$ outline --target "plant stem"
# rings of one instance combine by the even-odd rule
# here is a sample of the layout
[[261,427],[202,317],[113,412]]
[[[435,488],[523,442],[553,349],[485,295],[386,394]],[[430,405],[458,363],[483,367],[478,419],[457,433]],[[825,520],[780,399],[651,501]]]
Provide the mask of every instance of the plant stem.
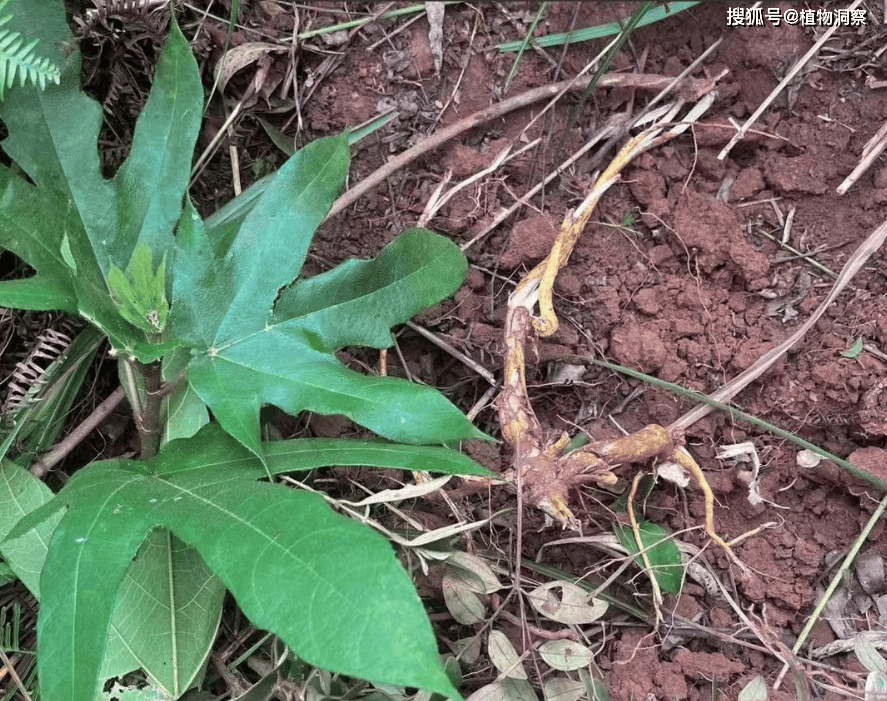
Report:
[[804,644],[812,629],[837,588],[844,582],[853,562],[887,508],[887,495],[885,495],[845,557],[839,569],[833,577],[827,589],[820,599],[814,612],[808,619],[791,652],[797,654]]
[[155,456],[159,448],[161,435],[160,426],[160,414],[162,398],[161,388],[162,382],[161,366],[159,362],[147,364],[135,363],[145,379],[145,396],[141,415],[136,422],[139,429],[141,441],[141,459],[149,459]]
[[142,412],[142,408],[139,396],[139,391],[135,375],[135,360],[125,359],[122,363],[124,373],[125,383],[128,398],[134,415],[138,422]]

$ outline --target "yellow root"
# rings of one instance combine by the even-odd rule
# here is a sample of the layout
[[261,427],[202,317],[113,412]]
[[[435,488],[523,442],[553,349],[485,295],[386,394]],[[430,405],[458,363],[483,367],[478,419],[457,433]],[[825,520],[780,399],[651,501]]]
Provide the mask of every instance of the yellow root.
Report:
[[[643,461],[657,456],[670,457],[691,473],[703,492],[705,500],[705,530],[712,540],[738,562],[728,543],[717,534],[714,524],[714,496],[701,469],[683,448],[676,448],[667,430],[659,426],[649,426],[630,436],[608,443],[591,445],[567,455],[562,454],[568,440],[565,434],[555,441],[545,433],[534,413],[526,391],[524,345],[531,337],[533,329],[543,338],[557,331],[558,323],[552,304],[552,288],[557,273],[566,264],[581,233],[596,205],[608,188],[617,181],[621,170],[635,157],[679,134],[710,106],[712,97],[700,102],[683,121],[662,134],[671,116],[629,140],[598,179],[591,191],[580,206],[566,216],[549,255],[523,278],[510,296],[505,326],[505,375],[503,389],[496,402],[504,439],[515,447],[515,468],[524,479],[523,484],[533,496],[533,502],[566,525],[576,522],[565,500],[568,489],[578,483],[589,480],[611,485],[617,479],[609,470],[610,465]],[[535,304],[539,306],[539,318],[531,317]]]

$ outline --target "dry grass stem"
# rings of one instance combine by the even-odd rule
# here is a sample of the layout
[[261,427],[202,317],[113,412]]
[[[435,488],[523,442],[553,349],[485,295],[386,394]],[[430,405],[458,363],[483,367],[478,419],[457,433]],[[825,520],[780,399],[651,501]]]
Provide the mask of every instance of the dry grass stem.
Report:
[[453,347],[448,343],[436,335],[411,321],[407,321],[405,325],[422,336],[469,367],[480,375],[492,385],[498,384],[494,374],[479,364],[471,358]]
[[448,172],[439,187],[435,189],[418,221],[416,226],[425,226],[447,202],[460,191],[497,170],[506,163],[518,157],[541,142],[541,139],[537,138],[524,146],[512,155],[510,145],[499,152],[491,164],[487,167],[459,183],[442,195],[440,193],[448,181],[450,173]]
[[23,701],[32,701],[32,698],[15,669],[12,662],[6,654],[2,646],[0,646],[0,662],[3,662],[3,667],[0,671],[0,680],[5,676],[4,671],[8,671],[13,682],[22,695]]
[[624,117],[620,115],[613,115],[604,126],[599,129],[584,145],[510,206],[499,211],[492,220],[488,223],[470,240],[460,247],[463,252],[467,250],[482,239],[521,207],[528,203],[541,189],[555,178],[560,175],[592,148],[603,140],[619,132],[624,126]]
[[884,150],[887,145],[887,123],[884,123],[872,138],[868,141],[863,149],[860,162],[852,172],[839,186],[836,191],[838,195],[844,195],[849,189],[861,176],[865,172]]
[[[841,25],[834,23],[823,35],[794,66],[740,128],[730,141],[721,151],[718,155],[718,160],[724,160],[736,143],[743,139],[746,132],[751,125],[755,123],[760,116],[806,64],[814,57]],[[855,0],[848,10],[853,10],[861,4],[863,0]]]
[[663,602],[661,590],[655,575],[653,566],[650,560],[648,550],[645,546],[642,537],[639,524],[634,511],[634,503],[642,475],[642,473],[637,473],[632,481],[626,505],[630,524],[638,550],[651,583],[656,622],[654,627],[658,628],[663,623],[662,608]]
[[[711,399],[723,403],[727,402],[766,371],[807,333],[870,257],[881,247],[887,237],[887,220],[867,237],[854,252],[844,266],[829,294],[807,321],[783,342],[762,356],[753,365],[716,391],[707,396]],[[700,405],[682,416],[668,427],[669,431],[683,431],[714,409],[709,405]]]

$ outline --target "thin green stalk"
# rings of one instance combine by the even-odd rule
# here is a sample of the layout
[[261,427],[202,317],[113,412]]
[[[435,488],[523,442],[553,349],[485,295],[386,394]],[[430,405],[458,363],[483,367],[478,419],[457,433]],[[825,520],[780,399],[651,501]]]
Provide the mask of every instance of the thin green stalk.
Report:
[[568,122],[567,130],[565,130],[558,146],[558,152],[562,149],[566,139],[588,99],[595,91],[600,80],[609,70],[613,60],[636,28],[640,26],[645,15],[656,5],[652,0],[649,0],[638,8],[622,29],[617,38],[605,55],[579,101],[572,110]]
[[[317,35],[330,34],[342,30],[352,29],[377,19],[389,19],[410,14],[414,14],[426,11],[423,3],[389,11],[377,18],[371,15],[363,18],[304,32],[297,35],[297,39],[301,41]],[[448,5],[455,4],[457,0],[448,0],[443,4]]]
[[[546,48],[585,41],[619,34],[623,30],[622,22],[612,22],[606,24],[585,28],[567,33],[552,34],[534,39],[534,45]],[[655,23],[699,4],[699,0],[685,2],[671,2],[659,6],[647,14],[637,26],[640,27]],[[503,53],[517,51],[522,41],[511,41],[498,46],[499,51]]]
[[134,416],[139,417],[142,413],[142,405],[138,385],[135,374],[134,361],[126,359],[122,363],[122,367],[124,371],[125,386],[127,394]]
[[732,417],[746,422],[787,440],[828,460],[845,469],[849,472],[883,491],[887,491],[887,482],[853,463],[829,452],[820,447],[768,422],[729,405],[712,399],[705,395],[632,369],[588,356],[565,355],[559,359],[566,362],[591,363],[640,380],[653,386],[659,387],[701,403],[711,406],[727,413]]
[[827,589],[813,613],[808,619],[795,644],[792,649],[793,654],[797,654],[805,642],[807,637],[833,594],[844,578],[867,538],[887,508],[887,494],[885,494],[880,503],[846,556],[840,567],[833,577]]
[[519,48],[511,69],[506,79],[503,94],[507,92],[511,82],[516,74],[527,46],[531,42],[535,43],[532,38],[538,24],[547,11],[550,2],[543,2],[540,6],[535,17],[524,38]]

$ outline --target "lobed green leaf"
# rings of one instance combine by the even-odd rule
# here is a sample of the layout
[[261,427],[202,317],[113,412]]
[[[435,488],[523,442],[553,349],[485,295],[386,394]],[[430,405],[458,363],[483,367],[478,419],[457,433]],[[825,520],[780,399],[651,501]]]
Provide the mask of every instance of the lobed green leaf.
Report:
[[436,390],[395,378],[370,377],[347,369],[333,353],[345,345],[363,345],[382,348],[392,345],[390,328],[456,291],[466,272],[466,260],[455,244],[424,229],[409,230],[386,247],[374,261],[347,261],[331,271],[309,279],[292,281],[302,264],[314,227],[322,220],[347,172],[347,145],[345,136],[318,140],[297,152],[260,196],[229,242],[214,241],[195,211],[189,207],[179,227],[172,314],[174,333],[198,347],[188,369],[188,382],[228,432],[259,455],[259,410],[270,403],[290,413],[308,410],[325,414],[343,414],[387,439],[416,444],[439,443],[484,436]]
[[[266,474],[260,461],[215,425],[208,425],[192,438],[172,441],[148,464],[125,459],[96,462],[78,471],[58,495],[18,523],[8,539],[20,539],[49,515],[66,509],[51,541],[41,580],[42,608],[38,624],[40,677],[44,697],[91,701],[97,684],[117,592],[128,566],[149,533],[162,526],[195,548],[234,595],[243,610],[257,626],[276,632],[304,661],[334,671],[388,683],[418,687],[458,698],[439,661],[434,637],[420,600],[387,541],[362,525],[332,512],[318,495],[257,481]],[[325,459],[293,442],[272,443],[267,457],[275,472],[303,468],[339,457],[334,445],[327,445]],[[364,446],[363,459],[375,448],[374,464],[401,466],[410,447],[402,446]]]

